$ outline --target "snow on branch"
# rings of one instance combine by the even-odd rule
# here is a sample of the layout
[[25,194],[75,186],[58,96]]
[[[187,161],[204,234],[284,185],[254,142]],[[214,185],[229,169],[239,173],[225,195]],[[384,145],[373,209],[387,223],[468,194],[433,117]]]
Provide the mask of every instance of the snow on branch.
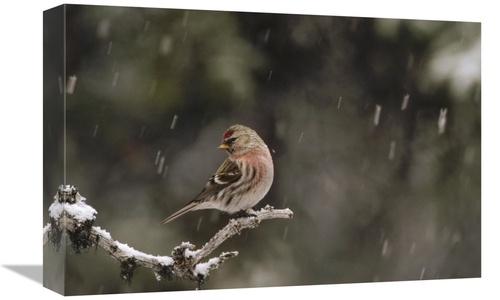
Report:
[[170,256],[157,256],[144,253],[113,239],[110,233],[94,225],[97,211],[85,203],[85,198],[81,196],[75,186],[61,185],[55,196],[55,200],[49,208],[50,222],[43,229],[43,244],[51,243],[59,250],[64,236],[68,236],[71,246],[78,255],[82,250],[95,246],[99,246],[120,262],[121,266],[120,276],[125,282],[130,282],[135,270],[139,267],[150,268],[154,273],[157,280],[179,278],[197,282],[199,286],[206,281],[211,270],[217,269],[228,259],[238,255],[238,251],[224,252],[217,257],[210,258],[207,262],[199,262],[210,254],[226,240],[236,234],[240,234],[243,229],[254,229],[264,220],[280,218],[290,219],[294,216],[292,211],[288,209],[278,209],[268,206],[257,211],[250,210],[246,212],[251,216],[228,220],[228,224],[218,232],[200,249],[195,250],[195,246],[188,242],[183,243],[173,249]]

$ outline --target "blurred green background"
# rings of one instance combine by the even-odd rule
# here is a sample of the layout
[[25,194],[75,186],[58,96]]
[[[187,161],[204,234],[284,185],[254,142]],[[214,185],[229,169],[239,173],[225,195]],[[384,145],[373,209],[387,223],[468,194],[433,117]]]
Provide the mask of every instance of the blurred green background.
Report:
[[[239,251],[238,255],[213,272],[203,288],[208,289],[474,277],[481,277],[481,23],[475,23],[205,11],[66,5],[66,77],[77,76],[75,87],[66,96],[66,184],[76,185],[98,213],[95,225],[107,230],[117,240],[143,252],[156,255],[170,255],[171,250],[185,240],[200,247],[228,222],[229,216],[212,210],[192,212],[162,227],[156,224],[194,198],[227,155],[216,148],[225,129],[236,122],[255,129],[271,149],[275,168],[275,181],[268,195],[258,204],[292,209],[293,220],[270,220],[227,241],[211,255],[217,256],[224,251]],[[196,289],[196,284],[183,281],[157,281],[151,270],[139,268],[130,285],[121,281],[119,264],[99,248],[77,256],[68,247],[64,274],[58,273],[50,262],[64,257],[51,246],[44,246],[44,283],[49,286],[66,276],[66,294],[88,294]],[[60,182],[62,147],[44,153],[44,224],[49,223],[48,208]],[[59,109],[44,111],[44,148],[65,142],[48,123],[61,117]],[[446,110],[445,127],[439,128],[440,112]],[[44,88],[57,90],[56,75]]]

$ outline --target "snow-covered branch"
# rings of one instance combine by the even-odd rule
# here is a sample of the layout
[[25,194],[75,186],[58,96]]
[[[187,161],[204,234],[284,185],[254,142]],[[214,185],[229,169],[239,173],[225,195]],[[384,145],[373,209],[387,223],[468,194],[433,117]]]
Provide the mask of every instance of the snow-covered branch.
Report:
[[218,269],[227,259],[238,255],[238,251],[224,252],[217,257],[212,258],[205,262],[199,262],[210,254],[227,239],[247,228],[250,229],[255,228],[264,220],[279,218],[293,218],[293,212],[288,209],[278,209],[268,206],[258,211],[249,211],[249,217],[233,219],[200,249],[195,250],[195,246],[188,242],[183,243],[173,249],[170,256],[157,256],[144,253],[113,239],[110,233],[94,225],[97,211],[85,203],[85,198],[81,196],[75,186],[61,185],[49,210],[51,222],[43,228],[43,245],[48,243],[55,245],[58,250],[61,245],[63,236],[67,235],[74,250],[78,255],[83,250],[93,246],[99,246],[107,252],[114,258],[121,262],[121,268],[120,275],[123,280],[130,282],[135,270],[139,267],[144,267],[153,270],[157,280],[166,279],[170,280],[176,277],[197,282],[199,286],[207,279],[211,270]]

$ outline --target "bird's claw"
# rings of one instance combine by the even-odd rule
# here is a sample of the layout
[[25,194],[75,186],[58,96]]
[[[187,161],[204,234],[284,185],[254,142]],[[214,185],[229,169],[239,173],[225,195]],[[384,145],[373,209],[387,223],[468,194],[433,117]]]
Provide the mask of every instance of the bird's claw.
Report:
[[250,209],[246,209],[248,210],[242,210],[237,213],[236,212],[235,218],[242,218],[251,217],[255,217],[257,216],[254,210]]

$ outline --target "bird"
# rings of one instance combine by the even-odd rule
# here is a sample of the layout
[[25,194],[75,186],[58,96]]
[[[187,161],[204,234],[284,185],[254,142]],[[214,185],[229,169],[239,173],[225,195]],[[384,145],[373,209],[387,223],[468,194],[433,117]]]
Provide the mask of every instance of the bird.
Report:
[[243,216],[248,215],[247,210],[253,207],[263,199],[270,189],[273,182],[274,174],[273,160],[268,147],[259,135],[252,129],[243,125],[237,124],[229,127],[222,135],[222,141],[218,149],[225,150],[228,156],[214,174],[209,178],[201,192],[184,207],[163,220],[160,224],[165,224],[191,211],[206,209],[217,209],[223,212],[231,214],[239,213]]

